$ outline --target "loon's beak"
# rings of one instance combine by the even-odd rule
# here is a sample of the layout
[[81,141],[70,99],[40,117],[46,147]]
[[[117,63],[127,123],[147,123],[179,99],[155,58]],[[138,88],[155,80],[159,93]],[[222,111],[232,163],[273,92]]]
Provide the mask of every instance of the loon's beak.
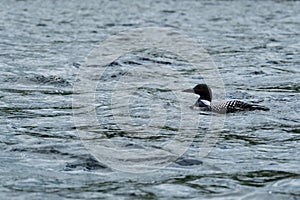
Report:
[[193,93],[195,93],[193,89],[185,89],[187,90],[183,90],[182,92]]

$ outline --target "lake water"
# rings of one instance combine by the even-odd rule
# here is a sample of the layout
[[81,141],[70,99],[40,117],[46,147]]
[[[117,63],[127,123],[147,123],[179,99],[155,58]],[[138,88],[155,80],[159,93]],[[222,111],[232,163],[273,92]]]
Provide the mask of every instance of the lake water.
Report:
[[[0,125],[0,170],[1,174],[0,199],[267,199],[300,199],[300,108],[299,104],[300,72],[300,1],[294,1],[162,1],[45,1],[3,1],[0,6]],[[211,83],[214,99],[238,99],[246,102],[260,104],[270,108],[269,112],[258,111],[219,115],[200,112],[189,108],[197,99],[196,95],[180,92],[203,82]],[[100,54],[111,58],[111,51],[121,52],[129,46],[148,42],[144,37],[136,41],[125,39],[129,36],[138,37],[145,31],[153,30],[145,27],[156,27],[152,38],[158,38],[161,45],[174,51],[164,49],[143,47],[126,53],[106,64]],[[192,60],[175,52],[194,45],[205,49],[201,55],[190,52],[195,61],[204,58],[208,65],[193,65]],[[123,33],[123,39],[110,43],[119,33]],[[143,30],[133,35],[131,30]],[[147,32],[150,41],[152,35]],[[96,53],[97,60],[92,59]]]

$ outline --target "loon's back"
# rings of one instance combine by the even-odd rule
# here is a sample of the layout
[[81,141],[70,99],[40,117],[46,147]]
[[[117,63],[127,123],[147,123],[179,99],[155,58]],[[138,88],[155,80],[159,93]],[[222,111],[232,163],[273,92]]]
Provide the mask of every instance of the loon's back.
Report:
[[270,109],[262,106],[250,104],[241,101],[235,100],[231,100],[233,101],[228,101],[223,103],[212,105],[211,104],[210,109],[212,112],[221,113],[229,113],[241,111],[247,111],[258,110],[262,110],[266,111]]

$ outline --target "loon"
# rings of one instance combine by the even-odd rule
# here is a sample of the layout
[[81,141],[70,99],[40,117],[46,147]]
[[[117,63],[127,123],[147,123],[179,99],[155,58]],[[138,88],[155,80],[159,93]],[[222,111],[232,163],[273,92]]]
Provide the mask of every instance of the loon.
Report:
[[194,105],[193,108],[202,110],[203,111],[210,111],[222,114],[229,113],[231,113],[241,111],[245,111],[260,110],[267,111],[270,109],[268,108],[263,106],[250,104],[242,102],[243,101],[233,100],[222,103],[213,105],[211,104],[212,96],[212,92],[209,86],[205,84],[198,84],[192,89],[183,90],[183,92],[186,92],[198,94],[200,96],[199,98]]

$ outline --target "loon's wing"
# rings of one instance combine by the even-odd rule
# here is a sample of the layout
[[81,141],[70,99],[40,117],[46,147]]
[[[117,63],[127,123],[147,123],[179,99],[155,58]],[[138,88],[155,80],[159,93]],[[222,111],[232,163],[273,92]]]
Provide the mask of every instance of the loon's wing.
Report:
[[228,101],[224,103],[222,103],[212,106],[212,111],[219,113],[228,113],[241,111],[256,110],[266,110],[264,111],[270,110],[267,108],[262,106],[249,104],[241,101],[234,100],[232,101]]

